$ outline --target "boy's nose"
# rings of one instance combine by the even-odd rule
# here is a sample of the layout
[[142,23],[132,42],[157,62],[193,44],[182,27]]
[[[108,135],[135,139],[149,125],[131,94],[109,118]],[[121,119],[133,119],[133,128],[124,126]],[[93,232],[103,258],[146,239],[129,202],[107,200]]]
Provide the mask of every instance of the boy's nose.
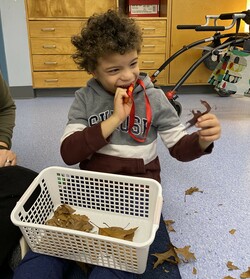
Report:
[[132,71],[130,70],[125,70],[122,72],[121,79],[124,80],[131,80],[133,77],[134,76]]

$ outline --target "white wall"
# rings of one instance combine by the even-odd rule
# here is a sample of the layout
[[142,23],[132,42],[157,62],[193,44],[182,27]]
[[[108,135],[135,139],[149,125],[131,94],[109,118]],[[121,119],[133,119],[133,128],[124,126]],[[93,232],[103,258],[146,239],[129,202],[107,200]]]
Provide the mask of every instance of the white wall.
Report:
[[0,9],[2,24],[2,28],[5,53],[6,59],[8,80],[9,82],[9,86],[31,86],[32,82],[30,64],[29,54],[28,39],[26,22],[25,7],[24,0],[0,0]]

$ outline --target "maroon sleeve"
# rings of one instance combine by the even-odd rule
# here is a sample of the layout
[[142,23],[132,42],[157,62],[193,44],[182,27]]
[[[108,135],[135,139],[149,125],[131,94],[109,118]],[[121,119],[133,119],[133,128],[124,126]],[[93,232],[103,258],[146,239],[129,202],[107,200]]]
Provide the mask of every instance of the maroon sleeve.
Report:
[[171,156],[175,158],[180,161],[186,162],[191,161],[200,157],[203,155],[211,153],[214,145],[213,143],[205,150],[203,151],[200,147],[198,140],[199,140],[198,135],[196,132],[193,133],[189,135],[186,135],[177,142],[174,146],[169,149]]
[[78,131],[65,138],[61,145],[60,151],[62,158],[66,164],[71,165],[76,164],[87,159],[91,155],[104,146],[109,143],[103,138],[101,129],[101,125],[100,123],[91,127],[87,127],[82,131]]

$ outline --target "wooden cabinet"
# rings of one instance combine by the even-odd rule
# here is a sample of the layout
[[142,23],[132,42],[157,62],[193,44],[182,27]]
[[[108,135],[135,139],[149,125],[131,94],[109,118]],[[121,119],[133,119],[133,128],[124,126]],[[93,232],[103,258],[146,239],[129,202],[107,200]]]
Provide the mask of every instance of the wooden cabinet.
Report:
[[79,32],[84,21],[84,20],[67,19],[63,20],[29,20],[30,49],[31,57],[31,61],[33,72],[33,88],[45,88],[68,87],[82,87],[90,77],[86,72],[80,71],[72,60],[71,56],[74,51],[73,45],[71,43],[71,36]]
[[[193,30],[177,30],[176,26],[180,24],[205,24],[205,15],[215,15],[230,12],[238,12],[246,10],[246,0],[217,0],[213,1],[207,0],[171,0],[168,7],[170,14],[168,18],[172,21],[169,25],[169,39],[170,55],[171,55],[184,46],[197,40],[211,36],[214,32],[197,32]],[[202,50],[199,48],[192,48],[181,55],[172,61],[167,69],[168,75],[168,84],[175,84],[195,61],[201,57]],[[207,80],[212,72],[206,68],[204,64],[201,64],[192,74],[184,84],[207,84]],[[224,25],[224,24],[228,25],[231,21],[223,21],[223,23],[218,21],[218,25]]]
[[[29,39],[31,67],[32,67],[33,89],[44,88],[79,87],[86,85],[86,82],[91,76],[84,71],[78,69],[71,56],[74,52],[74,48],[71,42],[71,36],[78,33],[89,16],[96,12],[103,12],[110,8],[125,7],[125,0],[114,0],[97,1],[83,0],[26,0],[26,9]],[[166,16],[167,0],[161,0],[161,13],[162,17],[146,18],[135,18],[142,30],[144,39],[143,40],[142,51],[139,60],[141,71],[148,73],[150,75],[154,73],[167,57],[168,53],[167,47],[168,43],[167,30],[167,26],[168,22]],[[158,84],[166,85],[167,81],[166,71],[163,71],[157,78]]]
[[[78,33],[89,16],[96,12],[102,12],[112,8],[116,8],[125,9],[126,0],[109,0],[101,1],[83,0],[26,0],[26,10],[29,35],[30,54],[34,88],[77,87],[84,86],[90,77],[86,72],[78,69],[71,57],[74,50],[70,40],[72,35]],[[184,46],[199,39],[211,36],[213,32],[196,32],[193,30],[177,30],[176,26],[179,24],[205,24],[205,15],[210,14],[217,14],[236,11],[242,11],[246,9],[246,4],[247,0],[216,0],[212,3],[208,0],[160,0],[160,17],[135,17],[136,21],[142,29],[143,35],[143,42],[142,49],[139,60],[141,71],[145,72],[151,75],[173,54]],[[157,78],[157,84],[162,85],[175,85],[192,64],[201,57],[203,51],[199,48],[192,48],[175,59],[161,72]],[[192,74],[184,84],[206,84],[211,72],[202,63]]]
[[84,71],[78,69],[71,57],[74,51],[74,47],[71,43],[71,36],[78,33],[89,16],[96,12],[100,12],[105,11],[110,8],[117,8],[117,0],[96,1],[94,6],[93,1],[87,0],[59,0],[55,1],[51,0],[26,0],[26,9],[29,39],[31,67],[32,67],[33,88],[50,88],[73,87],[79,87],[84,86],[91,76]]
[[[167,40],[166,36],[167,32],[166,33],[167,27],[167,22],[166,18],[161,17],[153,19],[152,18],[148,19],[137,18],[136,20],[138,24],[141,28],[143,33],[143,40],[141,52],[139,56],[139,62],[140,70],[147,73],[151,75],[156,71],[167,58],[166,52]],[[167,79],[166,72],[163,70],[157,78],[157,84],[161,85],[165,85],[167,83]]]

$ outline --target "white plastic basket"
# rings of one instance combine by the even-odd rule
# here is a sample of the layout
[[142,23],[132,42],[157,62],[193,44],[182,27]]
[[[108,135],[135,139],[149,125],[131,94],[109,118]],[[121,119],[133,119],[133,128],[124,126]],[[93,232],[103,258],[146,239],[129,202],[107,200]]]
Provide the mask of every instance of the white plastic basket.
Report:
[[[149,247],[155,238],[155,234],[158,229],[162,206],[162,193],[161,186],[157,181],[150,179],[79,170],[60,167],[49,167],[41,172],[32,183],[18,202],[12,212],[11,217],[12,222],[20,228],[30,248],[35,252],[111,268],[142,274],[146,269]],[[98,235],[98,228],[94,229],[94,233],[90,233],[69,229],[45,225],[46,221],[53,216],[55,209],[62,204],[67,204],[76,209],[75,213],[87,215],[93,223],[100,227],[105,227],[104,222],[111,226],[125,227],[129,224],[127,229],[137,227],[133,241],[128,241],[110,237]]]

